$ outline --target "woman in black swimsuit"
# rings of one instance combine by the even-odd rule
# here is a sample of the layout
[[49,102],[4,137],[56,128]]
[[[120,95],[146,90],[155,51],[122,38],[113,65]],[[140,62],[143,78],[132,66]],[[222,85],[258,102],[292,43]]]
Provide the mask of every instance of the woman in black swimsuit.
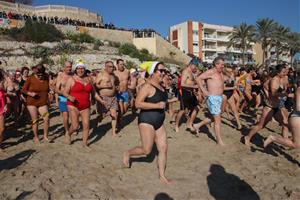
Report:
[[225,72],[224,70],[226,76],[224,77],[227,77],[224,84],[225,84],[224,88],[223,97],[223,102],[222,104],[223,110],[226,108],[227,104],[232,111],[237,123],[237,130],[241,130],[242,126],[241,124],[239,115],[238,110],[238,105],[236,101],[235,100],[234,95],[235,91],[237,88],[236,86],[234,72],[230,68],[226,68]]
[[155,143],[157,147],[158,151],[158,163],[159,177],[162,182],[166,184],[170,184],[170,180],[166,179],[165,172],[167,157],[167,138],[166,131],[163,125],[165,117],[165,108],[167,100],[167,93],[161,84],[166,71],[164,66],[162,63],[158,63],[154,66],[149,66],[155,69],[147,70],[150,76],[144,85],[142,86],[137,95],[136,102],[136,108],[141,109],[138,119],[138,124],[142,145],[131,149],[125,152],[123,156],[123,162],[126,167],[130,167],[130,157],[135,156],[148,155],[152,150],[153,144]]
[[282,82],[285,75],[285,65],[280,64],[276,66],[276,70],[277,74],[268,82],[268,87],[265,91],[266,100],[263,108],[262,115],[257,125],[253,127],[250,131],[248,135],[243,138],[244,140],[245,145],[250,146],[250,142],[253,136],[259,131],[264,128],[267,124],[272,118],[274,116],[277,121],[281,124],[284,130],[288,130],[287,126],[289,125],[285,123],[284,122],[284,118],[279,108],[280,102],[280,97],[285,96],[284,90],[282,88]]
[[275,142],[279,144],[283,145],[287,147],[294,148],[300,148],[300,82],[298,79],[298,87],[295,93],[295,96],[296,104],[295,108],[291,113],[289,117],[289,123],[290,129],[292,133],[292,139],[283,137],[281,136],[275,136],[271,135],[266,139],[264,143],[264,147],[267,147],[270,143]]

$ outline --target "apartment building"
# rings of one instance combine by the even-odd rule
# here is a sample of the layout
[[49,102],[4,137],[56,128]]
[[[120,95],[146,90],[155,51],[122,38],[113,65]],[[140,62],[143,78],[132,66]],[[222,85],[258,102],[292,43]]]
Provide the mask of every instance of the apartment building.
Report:
[[[236,47],[232,47],[228,48],[229,44],[229,37],[232,31],[233,31],[233,27],[219,25],[215,25],[206,23],[191,21],[187,21],[170,27],[169,33],[169,37],[170,43],[181,50],[185,53],[189,55],[193,55],[199,57],[203,62],[212,63],[213,59],[218,56],[223,56],[228,63],[232,63],[236,64],[241,63],[242,53],[240,49]],[[255,54],[254,47],[254,43],[252,47],[246,51],[246,63],[253,63],[253,54]]]

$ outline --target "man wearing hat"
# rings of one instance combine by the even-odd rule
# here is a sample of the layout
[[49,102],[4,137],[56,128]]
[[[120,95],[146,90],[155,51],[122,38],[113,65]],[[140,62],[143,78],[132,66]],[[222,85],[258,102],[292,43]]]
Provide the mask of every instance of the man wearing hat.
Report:
[[197,106],[198,106],[198,101],[195,95],[194,90],[198,89],[198,87],[195,80],[194,75],[197,71],[197,66],[198,68],[199,62],[198,60],[195,56],[190,62],[186,68],[182,71],[181,84],[181,89],[180,106],[180,110],[177,115],[176,118],[175,127],[175,131],[178,132],[179,130],[179,123],[181,118],[185,111],[186,110],[190,111],[189,112],[189,116],[190,116],[186,123],[186,129],[195,132],[195,130],[193,127],[193,123],[196,117],[199,110]]

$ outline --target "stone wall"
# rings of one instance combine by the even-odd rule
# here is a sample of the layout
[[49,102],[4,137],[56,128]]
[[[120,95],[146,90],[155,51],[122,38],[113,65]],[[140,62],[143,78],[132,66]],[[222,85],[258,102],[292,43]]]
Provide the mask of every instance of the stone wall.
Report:
[[[23,42],[9,41],[0,41],[0,60],[1,62],[0,67],[6,70],[10,70],[20,68],[24,66],[31,67],[38,64],[42,60],[33,58],[32,51],[36,46],[41,46],[46,47],[51,49],[55,48],[58,44],[57,42],[49,43],[50,42],[45,42],[41,44],[36,44]],[[140,63],[139,59],[132,58],[126,55],[119,56],[117,48],[106,46],[102,46],[97,50],[93,50],[93,44],[81,44],[87,49],[80,53],[72,54],[61,54],[57,53],[54,55],[49,55],[50,59],[54,61],[54,64],[50,66],[46,66],[52,71],[57,71],[63,66],[60,66],[60,60],[64,57],[74,61],[79,58],[83,59],[86,63],[88,69],[101,69],[106,61],[109,60],[115,61],[120,58],[126,61],[134,62],[137,66],[130,66],[133,67],[137,67]]]
[[155,36],[156,40],[156,44],[157,50],[156,48],[157,56],[160,57],[165,58],[172,59],[176,61],[181,63],[186,64],[192,59],[180,50],[173,46],[172,44],[165,40],[161,37],[157,35]]
[[6,2],[0,1],[1,12],[2,11],[4,11],[9,12],[9,11],[18,13],[23,14],[35,15],[40,16],[53,17],[58,16],[56,17],[62,18],[67,17],[72,19],[77,20],[79,19],[87,22],[91,22],[103,24],[103,18],[96,13],[95,13],[88,11],[88,10],[75,7],[60,5],[53,5],[37,6],[35,7],[21,4],[17,4]]
[[133,35],[131,31],[126,31],[107,29],[94,28],[84,27],[78,27],[72,26],[56,25],[56,27],[60,30],[65,33],[68,32],[78,32],[76,33],[82,32],[86,32],[95,38],[98,39],[123,43],[133,43]]

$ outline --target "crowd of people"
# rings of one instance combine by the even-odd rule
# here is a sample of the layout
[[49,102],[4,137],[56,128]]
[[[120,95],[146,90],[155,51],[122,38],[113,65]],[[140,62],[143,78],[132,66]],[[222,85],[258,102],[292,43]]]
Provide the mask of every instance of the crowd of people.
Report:
[[[43,142],[49,142],[49,106],[56,105],[61,115],[64,128],[65,144],[71,144],[73,134],[79,131],[81,117],[83,147],[89,150],[88,140],[90,129],[96,129],[103,119],[109,116],[111,120],[111,131],[113,139],[120,137],[120,128],[123,118],[130,109],[133,114],[138,113],[138,126],[140,133],[141,145],[130,149],[123,154],[123,162],[126,167],[130,167],[130,158],[134,156],[149,155],[155,142],[158,150],[158,167],[160,180],[167,184],[172,183],[165,175],[167,156],[167,134],[164,124],[166,113],[170,116],[171,121],[174,125],[174,131],[179,132],[182,118],[186,118],[185,130],[196,135],[201,133],[201,127],[212,123],[216,139],[218,145],[224,146],[221,118],[227,114],[227,118],[234,118],[233,125],[238,130],[244,129],[240,115],[244,112],[250,112],[256,120],[248,134],[242,137],[243,143],[247,146],[251,146],[251,139],[272,120],[277,120],[282,128],[282,135],[270,135],[264,142],[264,148],[274,142],[289,148],[300,148],[300,85],[299,74],[286,64],[279,64],[273,68],[259,69],[252,67],[225,66],[223,57],[216,57],[211,68],[199,68],[199,60],[194,58],[180,71],[171,74],[162,62],[144,62],[137,68],[126,69],[124,60],[119,59],[115,62],[106,61],[102,70],[90,72],[84,61],[79,59],[74,63],[70,61],[66,61],[62,70],[56,74],[49,74],[44,66],[40,65],[30,68],[24,67],[19,70],[11,71],[0,70],[0,144],[4,140],[5,120],[10,117],[16,127],[20,126],[20,121],[30,121],[35,143],[40,143],[38,132],[39,121],[43,121]],[[93,127],[89,127],[93,103],[97,114],[97,120]],[[207,112],[207,117],[195,124],[195,119],[200,111]],[[175,108],[178,103],[179,109]]]
[[0,11],[0,18],[7,19],[11,19],[25,21],[29,20],[47,23],[52,24],[60,25],[81,26],[89,27],[94,28],[111,29],[115,30],[128,31],[132,31],[136,35],[139,37],[143,37],[142,35],[144,32],[146,37],[153,37],[150,35],[154,32],[160,35],[159,33],[152,29],[131,29],[119,27],[115,26],[114,24],[110,22],[102,24],[102,23],[91,22],[87,22],[82,20],[77,19],[73,19],[66,17],[60,18],[62,17],[54,16],[49,17],[43,16],[38,16],[34,14],[33,15],[27,14],[22,14],[9,11],[10,12]]

